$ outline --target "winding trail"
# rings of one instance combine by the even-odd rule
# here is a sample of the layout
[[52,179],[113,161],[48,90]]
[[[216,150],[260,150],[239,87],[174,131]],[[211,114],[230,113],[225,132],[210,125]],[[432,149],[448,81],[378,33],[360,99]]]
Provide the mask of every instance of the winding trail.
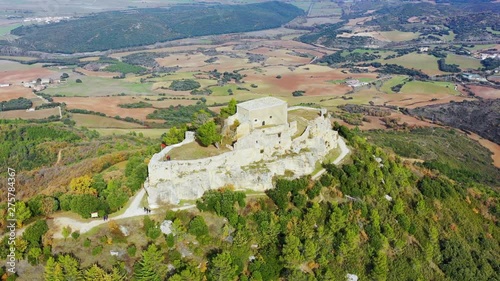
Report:
[[[58,217],[55,214],[53,221],[54,229],[51,230],[54,232],[53,238],[63,238],[62,233],[63,227],[70,226],[72,231],[80,231],[80,233],[85,233],[97,226],[107,223],[108,221],[105,221],[101,218],[95,219],[86,219],[88,220],[69,218],[71,217]],[[147,206],[142,205],[142,201],[147,192],[143,187],[135,196],[131,198],[128,205],[123,213],[116,215],[111,214],[109,217],[109,221],[124,219],[134,217],[147,215],[143,208]],[[339,138],[339,147],[341,150],[341,154],[331,163],[338,165],[350,152],[350,151],[345,142],[340,136]],[[177,211],[184,210],[196,207],[196,205],[192,204],[173,208],[170,210]],[[320,177],[326,170],[323,169],[311,178],[314,180]],[[151,210],[151,214],[159,213],[162,210],[156,209],[158,210]],[[248,196],[256,196],[265,195],[265,192],[253,195]]]
[[[350,152],[350,150],[347,146],[343,138],[341,137],[339,137],[339,139],[338,144],[341,151],[341,154],[332,162],[334,165],[338,165]],[[315,180],[317,179],[327,171],[324,168],[310,178],[313,180]]]

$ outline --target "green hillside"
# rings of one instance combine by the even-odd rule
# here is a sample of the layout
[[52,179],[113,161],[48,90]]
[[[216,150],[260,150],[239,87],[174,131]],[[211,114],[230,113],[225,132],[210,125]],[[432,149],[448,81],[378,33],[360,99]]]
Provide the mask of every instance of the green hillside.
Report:
[[261,3],[242,5],[213,5],[177,6],[167,9],[140,9],[123,12],[106,12],[53,24],[22,26],[13,30],[12,34],[22,37],[15,42],[16,45],[29,50],[35,50],[49,52],[74,53],[123,48],[150,44],[177,39],[196,36],[252,31],[279,27],[304,13],[303,11],[295,6],[280,2],[265,2]]

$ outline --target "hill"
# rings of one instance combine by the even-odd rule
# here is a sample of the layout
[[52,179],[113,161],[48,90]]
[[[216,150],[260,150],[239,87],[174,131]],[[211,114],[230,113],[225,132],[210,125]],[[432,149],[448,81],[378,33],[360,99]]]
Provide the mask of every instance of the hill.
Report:
[[498,120],[500,120],[500,99],[494,100],[467,101],[461,102],[426,106],[413,109],[409,111],[411,115],[423,117],[429,119],[433,119],[446,125],[465,130],[474,132],[481,136],[494,142],[500,145],[500,132]]
[[275,28],[280,26],[303,14],[302,10],[292,5],[280,2],[266,2],[257,4],[239,5],[213,5],[177,6],[167,9],[142,9],[99,13],[75,19],[52,24],[23,26],[14,29],[11,33],[21,37],[13,44],[24,49],[48,52],[75,53],[114,49],[153,44],[159,42],[197,36],[243,32]]

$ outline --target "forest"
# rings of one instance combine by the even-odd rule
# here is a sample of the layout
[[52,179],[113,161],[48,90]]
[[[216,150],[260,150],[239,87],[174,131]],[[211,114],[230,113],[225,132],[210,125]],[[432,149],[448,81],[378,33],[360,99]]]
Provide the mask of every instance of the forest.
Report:
[[[211,35],[261,30],[278,27],[303,14],[302,10],[290,4],[275,1],[242,5],[199,5],[193,6],[185,5],[175,6],[168,9],[139,9],[126,12],[115,11],[111,12],[104,12],[78,18],[45,25],[24,25],[11,31],[12,35],[21,36],[12,44],[27,50],[34,50],[46,52],[74,53],[109,50],[146,45],[194,36]],[[120,71],[125,67],[120,65],[111,67],[110,71]],[[133,73],[139,69],[131,69]]]

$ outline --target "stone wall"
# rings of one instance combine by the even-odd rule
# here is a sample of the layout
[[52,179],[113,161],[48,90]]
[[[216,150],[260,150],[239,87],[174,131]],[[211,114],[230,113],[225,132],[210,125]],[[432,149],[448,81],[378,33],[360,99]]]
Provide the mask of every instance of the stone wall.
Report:
[[[293,174],[293,178],[310,174],[314,171],[317,161],[321,161],[329,151],[337,146],[338,136],[337,132],[333,131],[329,119],[322,116],[310,121],[309,125],[301,136],[291,139],[297,129],[296,124],[289,124],[256,129],[235,144],[234,150],[214,157],[192,160],[180,160],[164,161],[165,156],[173,146],[166,148],[159,153],[154,155],[149,164],[149,176],[145,184],[148,194],[149,206],[156,207],[161,203],[169,203],[178,204],[180,200],[193,200],[201,197],[205,191],[219,188],[225,185],[230,184],[239,189],[249,189],[261,191],[273,188],[272,180],[276,176],[281,176]],[[177,147],[192,141],[194,136],[190,136],[190,140],[185,140],[182,144],[174,145]]]

